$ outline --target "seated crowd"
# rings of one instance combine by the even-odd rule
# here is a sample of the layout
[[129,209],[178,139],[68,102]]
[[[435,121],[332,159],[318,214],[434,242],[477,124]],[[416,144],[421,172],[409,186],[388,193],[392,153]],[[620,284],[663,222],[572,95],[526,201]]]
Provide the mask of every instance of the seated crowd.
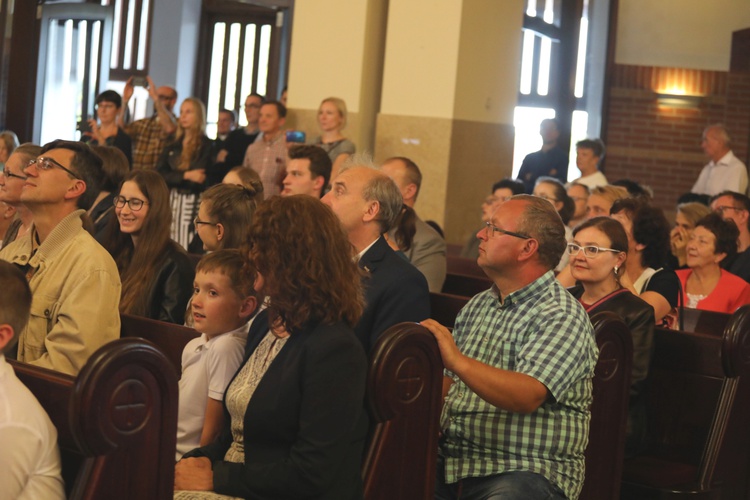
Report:
[[598,167],[605,153],[602,140],[586,140],[577,143],[579,179],[567,184],[567,164],[557,146],[557,122],[545,119],[541,131],[545,147],[525,160],[518,180],[500,179],[482,205],[481,226],[461,254],[476,261],[493,285],[469,300],[456,319],[453,331],[431,319],[430,292],[441,292],[447,271],[445,239],[414,210],[423,174],[409,157],[392,157],[378,165],[355,153],[355,145],[343,135],[347,107],[341,99],[326,98],[317,113],[321,134],[306,146],[286,142],[284,105],[251,93],[244,105],[248,126],[231,130],[235,115],[226,109],[217,140],[206,137],[206,107],[195,97],[183,100],[178,118],[171,113],[178,97],[172,87],[157,87],[149,80],[155,115],[127,124],[124,110],[134,91],[129,81],[122,96],[107,90],[97,97],[98,121],[92,119],[82,142],[57,140],[40,147],[0,135],[4,165],[0,179],[0,205],[13,221],[0,229],[0,410],[0,433],[33,457],[19,465],[20,456],[0,450],[0,462],[14,472],[0,480],[0,489],[22,497],[63,498],[55,428],[7,364],[5,357],[76,376],[95,350],[120,336],[120,313],[191,326],[199,333],[182,351],[174,498],[362,498],[360,465],[369,427],[364,402],[368,359],[384,331],[401,322],[419,322],[435,336],[446,371],[435,498],[577,498],[583,484],[594,368],[598,354],[589,314],[614,311],[629,327],[634,345],[626,454],[641,451],[649,433],[644,403],[655,326],[679,328],[680,307],[731,313],[750,301],[750,202],[745,193],[746,177],[723,184],[715,167],[731,154],[722,126],[708,127],[703,146],[711,160],[695,185],[710,205],[692,201],[678,204],[675,225],[651,201],[650,190],[628,180],[609,183]]

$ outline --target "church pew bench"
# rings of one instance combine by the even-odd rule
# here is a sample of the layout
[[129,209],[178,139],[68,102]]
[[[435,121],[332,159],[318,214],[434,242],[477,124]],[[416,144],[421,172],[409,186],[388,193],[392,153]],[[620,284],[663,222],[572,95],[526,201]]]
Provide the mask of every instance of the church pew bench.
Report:
[[[726,319],[725,327],[718,333],[719,328],[706,321],[695,321],[703,333],[656,328],[654,336],[654,350],[649,377],[649,392],[647,398],[650,433],[653,439],[646,451],[625,461],[622,488],[622,499],[673,498],[679,497],[737,499],[747,497],[748,450],[750,446],[750,434],[747,423],[749,417],[750,385],[750,306],[745,306]],[[715,325],[721,325],[721,317],[716,317]]]
[[468,275],[483,278],[487,278],[486,274],[478,264],[476,259],[469,259],[461,257],[448,255],[446,258],[447,268],[448,273]]
[[462,296],[442,293],[430,292],[430,304],[431,318],[435,320],[439,323],[447,327],[453,329],[457,315],[462,308],[467,304],[469,298]]
[[121,313],[121,338],[137,337],[146,339],[156,345],[163,353],[175,369],[179,379],[181,373],[181,360],[184,347],[191,340],[201,335],[195,329],[184,326]]
[[441,292],[443,293],[468,297],[472,297],[477,294],[486,290],[492,286],[491,280],[485,276],[483,277],[448,272]]
[[627,326],[618,315],[608,312],[600,312],[591,317],[599,353],[593,380],[593,398],[589,434],[589,440],[585,453],[585,478],[579,500],[618,500],[621,481],[625,446],[629,394],[632,372],[633,347],[631,334]]
[[173,495],[177,413],[177,379],[163,354],[153,345],[138,339],[120,339],[104,345],[92,355],[77,377],[70,376],[24,363],[9,360],[19,378],[37,398],[57,429],[67,496],[71,499],[103,499],[114,500],[147,499],[171,499]]
[[366,500],[431,500],[434,496],[440,413],[442,402],[441,390],[443,375],[443,366],[436,340],[427,329],[415,323],[401,323],[390,328],[380,336],[371,354],[366,389],[366,405],[370,418],[370,427],[362,469]]

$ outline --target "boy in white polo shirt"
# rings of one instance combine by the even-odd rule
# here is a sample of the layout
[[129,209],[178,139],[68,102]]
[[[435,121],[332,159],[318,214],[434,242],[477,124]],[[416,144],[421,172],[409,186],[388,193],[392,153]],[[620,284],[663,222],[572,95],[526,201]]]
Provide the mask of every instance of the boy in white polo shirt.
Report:
[[193,449],[210,443],[219,435],[224,418],[222,402],[225,390],[242,361],[249,328],[249,321],[257,310],[259,302],[254,286],[257,271],[238,249],[215,251],[203,257],[197,265],[190,313],[192,317],[194,328],[203,335],[187,343],[182,356],[182,376],[179,382],[179,403],[176,460],[180,460],[183,454]]
[[24,274],[12,264],[0,260],[0,472],[0,498],[25,499],[65,499],[57,440],[57,431],[44,410],[34,396],[16,376],[12,368],[5,360],[4,352],[14,345],[17,333],[22,331],[29,318],[32,296]]

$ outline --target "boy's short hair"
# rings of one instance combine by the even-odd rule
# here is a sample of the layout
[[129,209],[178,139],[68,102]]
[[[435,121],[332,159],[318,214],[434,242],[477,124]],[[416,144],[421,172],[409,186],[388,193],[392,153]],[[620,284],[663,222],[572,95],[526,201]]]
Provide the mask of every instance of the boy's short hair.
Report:
[[241,299],[248,297],[260,298],[254,287],[257,271],[254,264],[244,253],[237,249],[223,249],[204,255],[196,266],[196,274],[199,272],[218,272],[230,278],[232,288]]
[[0,324],[8,324],[13,330],[14,334],[11,340],[0,353],[14,345],[20,332],[26,325],[29,319],[32,299],[32,294],[27,281],[23,273],[15,266],[5,261],[0,260],[0,305]]

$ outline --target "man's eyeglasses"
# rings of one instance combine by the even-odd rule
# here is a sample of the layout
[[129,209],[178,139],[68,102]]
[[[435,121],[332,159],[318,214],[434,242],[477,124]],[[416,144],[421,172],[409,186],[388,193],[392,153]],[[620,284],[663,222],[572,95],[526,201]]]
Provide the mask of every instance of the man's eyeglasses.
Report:
[[73,177],[79,180],[83,180],[80,176],[71,170],[67,168],[52,158],[48,157],[39,157],[39,158],[30,160],[27,165],[27,168],[32,166],[36,166],[38,170],[47,171],[51,170],[53,167],[57,167],[63,170]]
[[2,172],[2,174],[6,179],[11,178],[17,178],[22,180],[26,180],[28,178],[25,176],[11,173],[5,168]]
[[582,250],[583,250],[585,256],[589,258],[595,258],[601,252],[609,251],[615,253],[622,253],[622,251],[614,249],[595,246],[591,245],[587,246],[581,246],[574,243],[569,243],[567,246],[567,251],[571,256],[576,255]]
[[194,221],[193,221],[195,226],[204,225],[212,225],[214,226],[218,224],[206,221],[202,221],[199,217],[195,217]]
[[487,228],[488,238],[492,238],[495,232],[512,236],[517,238],[524,239],[531,239],[532,237],[524,234],[513,232],[502,229],[494,225],[490,222],[485,222],[486,228]]
[[148,203],[148,202],[135,198],[127,199],[122,196],[116,196],[113,201],[114,206],[119,209],[123,208],[127,203],[131,211],[136,212],[142,209],[143,205]]
[[726,210],[733,210],[738,211],[742,209],[732,206],[717,206],[714,211],[722,215],[723,215]]

